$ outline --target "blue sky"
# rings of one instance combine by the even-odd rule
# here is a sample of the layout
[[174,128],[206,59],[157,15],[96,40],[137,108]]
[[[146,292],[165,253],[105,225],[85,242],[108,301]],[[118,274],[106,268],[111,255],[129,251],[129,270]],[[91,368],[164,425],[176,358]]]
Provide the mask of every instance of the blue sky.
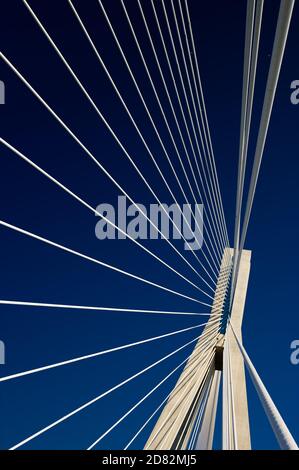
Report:
[[[297,396],[299,367],[290,364],[290,343],[299,336],[298,313],[294,297],[298,283],[296,243],[298,239],[298,129],[299,107],[290,103],[290,83],[299,77],[297,49],[299,10],[296,4],[291,26],[272,116],[245,248],[252,250],[252,266],[244,320],[244,344],[259,373],[295,437],[299,441]],[[1,228],[1,298],[33,301],[152,309],[206,311],[205,307],[144,285],[5,229]],[[197,292],[129,241],[97,241],[94,231],[97,218],[2,146],[1,151],[1,218],[7,221],[139,275],[190,295]],[[1,339],[6,343],[6,365],[1,367],[1,376],[194,325],[198,319],[184,317],[39,309],[1,306]],[[232,243],[235,202],[241,98],[246,1],[218,0],[212,3],[190,0],[190,8],[229,235]],[[1,385],[1,413],[4,424],[0,432],[0,448],[7,448],[195,337],[192,331],[168,339],[7,383]],[[20,1],[12,0],[2,6],[1,49],[136,201],[148,205],[154,201],[81,92]],[[1,136],[95,207],[104,201],[115,204],[119,192],[47,112],[6,65],[0,62],[0,77],[6,85],[6,104],[1,107]],[[171,199],[123,110],[81,31],[66,1],[35,2],[31,5],[78,74],[95,101],[125,144],[163,202],[170,203]],[[86,410],[28,444],[25,448],[86,448],[129,408],[187,356],[188,348]],[[172,177],[96,1],[75,3],[105,61],[126,99],[169,180],[173,184]],[[274,35],[279,1],[265,1],[249,157],[251,167]],[[169,149],[170,144],[119,2],[105,4]],[[168,393],[175,382],[176,375],[99,444],[98,448],[122,448]],[[275,449],[277,445],[253,389],[249,383],[248,393],[253,447]],[[193,280],[199,280],[163,241],[145,241],[145,245]],[[150,51],[135,2],[126,2],[145,51],[149,57]],[[136,448],[142,447],[150,430],[149,426],[135,443]],[[149,2],[144,0],[143,5],[152,22]],[[149,66],[158,82],[158,75],[152,59]]]

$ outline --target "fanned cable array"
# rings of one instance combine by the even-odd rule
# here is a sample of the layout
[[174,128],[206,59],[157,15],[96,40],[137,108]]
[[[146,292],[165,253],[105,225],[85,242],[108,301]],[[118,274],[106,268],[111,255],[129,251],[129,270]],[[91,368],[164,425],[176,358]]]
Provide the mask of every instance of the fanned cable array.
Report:
[[[130,439],[122,444],[125,450],[133,447],[137,438],[147,430],[145,449],[212,449],[221,378],[223,387],[222,433],[224,450],[250,447],[249,424],[246,430],[240,428],[240,396],[244,397],[247,405],[244,367],[245,363],[281,448],[295,449],[297,445],[268,393],[243,346],[241,334],[242,313],[236,311],[246,293],[249,265],[244,248],[257,182],[294,4],[294,0],[281,0],[274,42],[244,216],[243,210],[251,121],[255,117],[253,109],[263,11],[263,0],[247,0],[239,154],[234,239],[234,249],[231,248],[214,152],[210,127],[192,23],[192,11],[187,0],[118,0],[119,20],[125,23],[133,47],[136,60],[127,51],[127,45],[119,32],[108,2],[97,0],[98,21],[104,24],[139,107],[156,142],[144,132],[144,127],[123,87],[99,46],[97,36],[88,28],[84,10],[88,8],[87,3],[67,0],[69,13],[81,38],[85,41],[98,67],[93,72],[104,77],[131,128],[136,144],[142,147],[146,159],[151,165],[144,169],[137,156],[96,96],[57,41],[46,23],[27,0],[22,0],[22,5],[39,34],[47,41],[48,52],[56,57],[104,129],[106,138],[115,144],[117,156],[128,164],[134,175],[136,184],[148,192],[185,244],[186,251],[164,234],[158,223],[154,222],[138,203],[130,185],[122,183],[117,172],[112,172],[101,159],[101,155],[89,145],[87,136],[81,136],[30,80],[28,70],[21,70],[15,60],[1,51],[1,59],[38,104],[62,130],[64,137],[77,146],[82,159],[88,159],[100,176],[104,175],[111,186],[127,199],[161,238],[172,254],[170,259],[147,244],[127,233],[119,223],[112,220],[69,185],[35,161],[34,157],[3,136],[0,141],[7,153],[27,166],[56,190],[92,215],[96,215],[128,241],[137,252],[166,272],[163,283],[147,274],[137,271],[136,264],[132,266],[110,262],[61,242],[7,220],[0,220],[2,229],[41,245],[92,264],[104,273],[110,271],[115,278],[124,277],[139,289],[150,288],[154,299],[157,292],[185,302],[190,308],[174,310],[157,305],[153,308],[131,306],[96,305],[50,302],[46,299],[0,299],[0,305],[29,309],[88,311],[95,315],[120,314],[148,315],[194,319],[192,326],[176,329],[169,327],[168,332],[84,354],[67,357],[53,363],[44,363],[0,377],[0,386],[34,376],[65,369],[71,364],[86,364],[97,357],[118,354],[122,351],[161,343],[191,333],[191,338],[180,345],[101,392],[94,391],[92,398],[73,407],[57,418],[51,417],[37,429],[29,429],[25,436],[17,436],[10,449],[19,449],[57,427],[123,387],[182,353],[184,358],[163,377],[148,385],[147,391],[117,419],[96,435],[89,437],[88,450],[99,448],[112,432],[170,379],[176,379],[175,386],[136,429],[132,429]],[[199,221],[195,209],[191,209],[190,219],[180,208],[180,217],[190,232],[194,226],[198,229],[196,243],[201,246],[200,238],[205,237],[202,249],[195,250],[174,217],[170,215],[162,202],[165,192],[172,204],[204,204],[204,214]],[[246,422],[247,407],[241,413]],[[139,66],[146,81],[142,82]],[[177,284],[170,284],[175,277]]]

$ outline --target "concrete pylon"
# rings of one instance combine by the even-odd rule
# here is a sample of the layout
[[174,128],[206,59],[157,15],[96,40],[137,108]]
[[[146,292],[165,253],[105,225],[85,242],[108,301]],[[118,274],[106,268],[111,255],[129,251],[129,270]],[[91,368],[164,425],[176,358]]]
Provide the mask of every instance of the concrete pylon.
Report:
[[217,408],[221,374],[221,370],[215,370],[208,399],[205,408],[200,431],[197,437],[196,450],[211,450],[213,445],[213,441],[215,424]]
[[[201,404],[206,393],[207,385],[211,384],[210,391],[213,386],[213,382],[215,374],[215,356],[217,347],[223,336],[219,331],[226,302],[226,296],[229,286],[231,267],[228,263],[228,253],[226,248],[224,253],[221,265],[212,308],[210,319],[196,345],[157,422],[145,445],[144,449],[151,450],[186,449],[196,422]],[[209,442],[211,442],[213,434],[213,422],[209,437]]]
[[[250,450],[251,446],[247,396],[244,361],[240,349],[230,328],[226,331],[225,342],[229,339],[229,349],[231,373],[232,391],[232,408],[234,411],[234,419],[236,443],[227,443],[223,445],[231,449]],[[239,269],[238,278],[236,284],[236,288],[231,311],[231,322],[238,337],[242,341],[242,335],[241,331],[250,270],[251,258],[251,251],[247,250],[242,250]],[[227,423],[223,423],[224,428]]]

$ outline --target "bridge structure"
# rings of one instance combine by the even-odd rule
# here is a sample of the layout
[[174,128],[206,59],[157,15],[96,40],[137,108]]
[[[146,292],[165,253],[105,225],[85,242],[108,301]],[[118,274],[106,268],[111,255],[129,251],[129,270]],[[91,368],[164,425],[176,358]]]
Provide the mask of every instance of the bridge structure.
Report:
[[[193,345],[191,354],[156,385],[87,448],[92,450],[155,391],[172,376],[177,375],[176,385],[123,449],[130,448],[139,434],[152,422],[151,429],[144,446],[145,450],[178,449],[213,449],[214,436],[217,410],[222,409],[222,448],[228,450],[251,449],[251,438],[246,386],[247,378],[244,370],[251,379],[281,449],[298,449],[297,445],[286,423],[279,412],[246,351],[242,337],[242,323],[253,252],[244,248],[274,100],[295,0],[281,0],[269,70],[252,168],[248,169],[247,159],[264,3],[264,0],[247,0],[240,133],[238,179],[237,183],[234,239],[230,244],[217,171],[217,161],[214,154],[192,24],[192,13],[187,0],[146,0],[152,12],[160,42],[156,43],[141,0],[134,0],[143,22],[144,33],[148,38],[153,61],[157,67],[169,108],[167,113],[138,37],[125,0],[119,1],[159,108],[172,146],[172,154],[164,142],[159,123],[152,114],[135,74],[134,65],[130,64],[104,2],[98,0],[99,11],[105,20],[139,98],[161,147],[161,155],[167,160],[184,198],[189,189],[196,202],[198,194],[207,211],[206,232],[207,240],[199,256],[190,250],[188,259],[168,240],[164,239],[195,274],[194,262],[201,268],[199,275],[209,289],[214,272],[216,281],[212,297],[203,287],[199,287],[172,265],[137,240],[124,233],[123,229],[103,215],[61,181],[41,167],[6,139],[1,138],[1,144],[84,207],[104,220],[151,257],[212,300],[209,311],[205,313],[119,308],[86,305],[56,304],[8,299],[0,299],[0,304],[36,308],[75,309],[103,311],[127,311],[182,315],[207,315],[209,319],[200,325],[85,355],[67,359],[0,377],[0,387],[12,381],[113,352],[122,350],[201,327],[201,333],[184,345],[90,400],[11,445],[11,449],[18,449],[62,423],[159,364],[188,346]],[[35,25],[47,40],[108,131],[137,173],[141,184],[145,184],[158,202],[158,196],[112,127],[68,60],[28,1],[22,0]],[[128,276],[133,282],[144,283],[172,295],[177,295],[191,301],[191,297],[119,267],[88,255],[2,219],[0,223],[3,230],[12,231],[58,250],[113,271],[119,276]],[[140,127],[97,47],[73,1],[67,2],[80,30],[88,42],[117,96],[145,149],[156,168],[157,174],[176,203],[175,195],[160,167],[158,159],[143,135]],[[10,59],[1,51],[1,59],[66,133],[109,179],[111,183],[137,207],[127,188],[122,187],[91,150],[83,142]],[[250,185],[245,199],[244,183],[246,171],[250,171]],[[181,166],[179,174],[172,163],[175,154]],[[172,82],[170,87],[163,68],[167,66],[167,73]],[[168,111],[172,116],[172,124],[168,118]],[[158,60],[163,53],[163,61]],[[242,209],[245,205],[244,218]]]

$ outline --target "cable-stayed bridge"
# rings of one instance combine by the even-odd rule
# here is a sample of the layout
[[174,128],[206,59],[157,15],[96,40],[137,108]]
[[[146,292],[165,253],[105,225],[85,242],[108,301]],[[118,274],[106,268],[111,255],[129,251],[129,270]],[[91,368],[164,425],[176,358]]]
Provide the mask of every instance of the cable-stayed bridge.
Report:
[[[90,213],[97,216],[112,230],[132,243],[137,253],[141,252],[180,280],[181,288],[172,287],[165,275],[165,283],[140,274],[126,266],[95,257],[56,240],[6,220],[0,220],[2,229],[67,254],[128,279],[140,289],[150,286],[153,298],[156,291],[187,302],[194,307],[187,311],[166,310],[157,305],[155,309],[98,305],[80,305],[9,299],[1,299],[0,304],[8,306],[76,311],[113,312],[195,317],[197,324],[80,356],[66,358],[0,377],[0,387],[15,382],[49,371],[61,370],[71,364],[83,364],[96,358],[150,344],[154,349],[160,340],[192,332],[192,339],[81,404],[55,419],[51,419],[37,430],[31,430],[28,422],[28,434],[11,445],[10,449],[19,449],[62,424],[101,400],[177,355],[191,348],[191,352],[160,380],[148,384],[148,391],[88,445],[88,449],[94,449],[114,430],[170,379],[177,378],[174,387],[138,429],[132,429],[132,437],[122,448],[129,449],[145,428],[149,430],[144,449],[213,449],[217,409],[222,409],[222,449],[251,449],[251,437],[245,375],[246,368],[281,449],[298,449],[297,444],[246,351],[242,338],[242,322],[250,271],[251,251],[244,248],[274,101],[295,1],[281,0],[261,113],[255,117],[259,123],[253,163],[247,158],[250,136],[264,6],[263,0],[247,0],[246,23],[244,33],[244,54],[238,173],[236,184],[235,232],[229,235],[217,169],[217,156],[214,152],[209,121],[197,52],[201,44],[196,44],[192,23],[192,9],[187,0],[134,0],[148,45],[145,49],[137,31],[139,26],[126,1],[118,0],[122,11],[122,21],[126,22],[135,47],[136,59],[141,63],[156,105],[156,113],[148,99],[135,67],[104,2],[97,0],[98,12],[103,18],[134,90],[140,107],[145,114],[156,144],[143,133],[143,124],[136,116],[119,84],[119,79],[111,72],[76,3],[72,0],[66,0],[76,23],[78,33],[83,36],[117,98],[119,108],[124,112],[146,156],[153,165],[155,176],[174,204],[179,206],[177,193],[184,204],[202,203],[204,207],[204,244],[200,250],[194,250],[186,233],[161,202],[161,196],[131,150],[127,147],[125,137],[114,128],[108,115],[102,111],[101,102],[95,98],[52,35],[49,28],[27,0],[21,0],[34,26],[46,41],[86,100],[134,172],[136,185],[144,185],[174,230],[183,240],[187,249],[182,251],[164,232],[136,200],[130,185],[125,186],[101,160],[101,156],[94,152],[43,95],[12,58],[1,52],[1,59],[32,97],[78,147],[83,154],[121,195],[125,197],[173,253],[171,260],[153,250],[151,245],[127,232],[125,228],[88,202],[70,186],[40,165],[5,137],[1,137],[1,144],[64,195],[71,198]],[[200,222],[192,209],[190,221],[181,209],[180,218],[192,233],[191,225],[196,227],[196,243],[200,246],[203,235],[202,214]],[[245,191],[246,173],[250,179],[249,190]],[[151,69],[153,63],[157,71],[159,85]],[[222,401],[218,398],[222,386]]]

